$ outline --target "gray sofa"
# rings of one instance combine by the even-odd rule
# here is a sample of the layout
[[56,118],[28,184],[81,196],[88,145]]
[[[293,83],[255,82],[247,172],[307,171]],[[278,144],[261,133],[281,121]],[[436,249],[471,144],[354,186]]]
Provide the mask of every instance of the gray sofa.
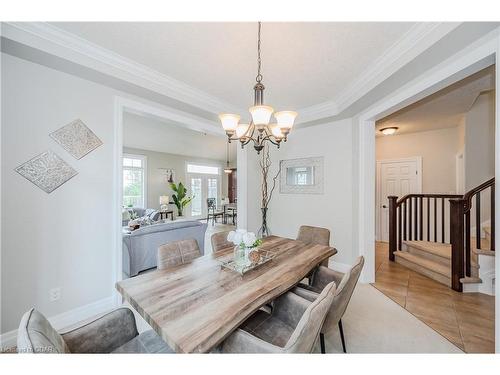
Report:
[[157,266],[157,249],[162,245],[175,241],[189,239],[195,239],[203,255],[204,252],[204,243],[207,224],[197,221],[172,221],[142,227],[132,232],[123,234],[123,272],[129,277],[135,276],[141,271],[149,269]]

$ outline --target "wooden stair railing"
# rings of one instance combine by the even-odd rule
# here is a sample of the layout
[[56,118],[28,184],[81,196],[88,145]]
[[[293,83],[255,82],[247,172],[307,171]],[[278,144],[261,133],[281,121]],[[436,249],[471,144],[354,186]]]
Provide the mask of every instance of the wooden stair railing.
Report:
[[[476,228],[476,249],[481,249],[481,192],[489,188],[491,189],[491,250],[494,250],[495,226],[494,208],[495,202],[495,182],[494,177],[463,195],[443,194],[410,194],[399,199],[395,196],[389,196],[389,260],[395,261],[394,251],[402,250],[402,242],[408,240],[423,240],[434,242],[451,243],[452,251],[451,268],[451,276],[452,288],[457,291],[462,291],[462,284],[459,280],[466,276],[471,276],[471,211],[474,199]],[[447,220],[449,224],[449,237],[445,232]],[[446,208],[446,201],[449,201],[449,216]]]
[[480,250],[482,248],[481,233],[481,192],[490,189],[490,212],[491,234],[490,250],[495,251],[495,179],[493,178],[466,193],[461,199],[457,199],[451,202],[452,204],[450,214],[451,219],[450,224],[452,252],[452,288],[457,291],[462,291],[462,285],[460,279],[466,276],[471,277],[471,254],[472,250],[471,241],[471,212],[474,201],[475,215],[475,248]]
[[402,249],[402,242],[408,240],[422,240],[446,243],[450,240],[446,233],[446,225],[447,217],[446,202],[456,198],[462,198],[462,195],[448,194],[410,194],[404,196],[400,199],[396,196],[389,196],[389,259],[394,262],[394,252]]

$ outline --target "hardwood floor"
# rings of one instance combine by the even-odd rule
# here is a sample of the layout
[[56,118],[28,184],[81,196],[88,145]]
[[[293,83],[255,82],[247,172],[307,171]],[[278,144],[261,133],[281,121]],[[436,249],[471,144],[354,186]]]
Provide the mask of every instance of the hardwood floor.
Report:
[[376,282],[372,285],[461,349],[468,353],[494,353],[494,311],[495,297],[479,293],[459,293],[433,280],[388,260],[388,244],[380,242],[376,244]]

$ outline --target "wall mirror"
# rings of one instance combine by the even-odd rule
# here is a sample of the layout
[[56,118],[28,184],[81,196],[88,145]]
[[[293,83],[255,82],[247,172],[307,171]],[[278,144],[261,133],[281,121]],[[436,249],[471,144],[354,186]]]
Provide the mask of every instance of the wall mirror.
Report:
[[281,170],[280,175],[280,193],[289,194],[323,194],[323,157],[313,157],[309,158],[285,160],[280,161],[280,166]]

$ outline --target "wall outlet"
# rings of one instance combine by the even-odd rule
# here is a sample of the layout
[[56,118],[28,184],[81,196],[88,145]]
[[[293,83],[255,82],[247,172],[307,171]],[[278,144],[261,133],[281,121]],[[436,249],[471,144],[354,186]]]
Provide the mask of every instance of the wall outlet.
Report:
[[49,298],[50,302],[54,302],[60,299],[61,297],[61,287],[57,287],[49,290]]

